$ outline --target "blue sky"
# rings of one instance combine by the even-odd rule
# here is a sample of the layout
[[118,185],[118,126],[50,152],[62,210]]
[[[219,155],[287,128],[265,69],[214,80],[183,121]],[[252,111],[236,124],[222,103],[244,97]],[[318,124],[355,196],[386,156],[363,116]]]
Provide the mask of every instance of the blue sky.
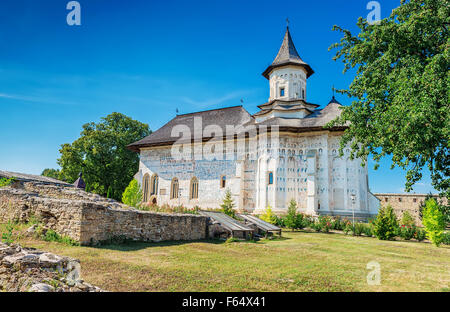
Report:
[[[302,58],[311,65],[315,73],[308,81],[307,101],[324,105],[331,99],[331,87],[346,88],[354,78],[352,73],[342,74],[343,64],[332,60],[333,52],[328,52],[328,47],[340,39],[340,33],[330,31],[334,24],[356,31],[356,21],[359,16],[367,17],[366,0],[331,1],[313,1],[299,0],[280,3],[265,0],[251,1],[207,1],[81,0],[81,26],[68,26],[66,22],[68,0],[1,0],[0,5],[0,120],[2,127],[0,134],[0,169],[37,174],[45,168],[57,168],[58,149],[61,144],[71,142],[78,138],[82,125],[117,111],[149,124],[154,131],[174,117],[176,109],[183,113],[236,105],[243,99],[245,108],[251,113],[257,112],[257,106],[267,101],[269,94],[268,81],[260,75],[272,61],[280,46],[288,17],[290,21],[291,35]],[[398,169],[391,170],[388,158],[376,172],[370,162],[369,182],[372,192],[403,192],[405,172]],[[399,4],[399,0],[381,0],[381,18],[385,17]],[[418,193],[434,191],[430,184],[429,173],[425,172],[425,177],[413,190]],[[349,105],[351,100],[338,95],[341,104]]]

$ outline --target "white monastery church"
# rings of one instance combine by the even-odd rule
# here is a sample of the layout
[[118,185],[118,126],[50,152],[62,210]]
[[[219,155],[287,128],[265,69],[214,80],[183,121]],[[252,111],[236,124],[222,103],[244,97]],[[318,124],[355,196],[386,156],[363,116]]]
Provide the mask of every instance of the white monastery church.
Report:
[[307,101],[307,80],[314,72],[310,66],[301,59],[294,45],[288,27],[276,58],[262,75],[269,80],[270,94],[268,102],[258,106],[261,110],[252,116],[241,106],[178,115],[152,134],[128,147],[140,154],[139,172],[135,176],[142,187],[144,202],[162,205],[193,207],[197,206],[204,209],[219,209],[227,189],[231,191],[237,210],[255,214],[262,213],[269,205],[275,213],[286,213],[291,198],[297,201],[299,211],[313,215],[323,214],[349,216],[354,212],[355,216],[364,218],[377,213],[380,201],[369,191],[367,167],[361,166],[361,160],[349,160],[349,149],[344,149],[344,156],[339,157],[339,139],[347,127],[324,128],[327,123],[339,116],[341,104],[333,97],[323,109]]

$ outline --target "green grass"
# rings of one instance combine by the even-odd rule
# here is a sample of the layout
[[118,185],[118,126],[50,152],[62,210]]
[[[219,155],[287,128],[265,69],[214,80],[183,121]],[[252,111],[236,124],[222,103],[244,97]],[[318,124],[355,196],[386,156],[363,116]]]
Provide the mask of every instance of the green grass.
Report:
[[[86,281],[110,291],[450,291],[450,246],[444,246],[437,248],[428,243],[421,243],[409,241],[381,241],[375,238],[347,236],[340,234],[328,234],[304,232],[283,232],[283,238],[256,242],[235,242],[211,241],[189,242],[135,243],[123,245],[108,245],[97,248],[91,247],[70,246],[56,242],[48,242],[22,237],[19,242],[24,246],[38,248],[61,255],[77,258],[81,260],[82,278]],[[367,284],[366,277],[369,272],[365,267],[369,261],[377,261],[381,267],[381,286],[371,286]]]

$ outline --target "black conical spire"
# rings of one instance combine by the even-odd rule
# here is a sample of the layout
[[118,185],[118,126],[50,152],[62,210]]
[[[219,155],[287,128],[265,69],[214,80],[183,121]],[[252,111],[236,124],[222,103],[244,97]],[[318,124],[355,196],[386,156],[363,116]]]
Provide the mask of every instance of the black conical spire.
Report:
[[297,65],[302,66],[306,69],[307,73],[307,77],[311,76],[314,72],[310,66],[302,60],[297,51],[294,44],[289,30],[289,26],[287,26],[285,34],[280,48],[277,55],[271,65],[264,71],[263,76],[268,78],[271,70],[277,67],[285,65]]

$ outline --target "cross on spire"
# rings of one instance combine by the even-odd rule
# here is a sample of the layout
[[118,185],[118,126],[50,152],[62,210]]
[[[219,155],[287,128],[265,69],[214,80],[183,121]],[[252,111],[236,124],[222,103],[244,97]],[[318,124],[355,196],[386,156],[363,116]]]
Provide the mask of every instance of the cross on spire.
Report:
[[289,20],[290,19],[286,18],[287,27],[289,27]]

